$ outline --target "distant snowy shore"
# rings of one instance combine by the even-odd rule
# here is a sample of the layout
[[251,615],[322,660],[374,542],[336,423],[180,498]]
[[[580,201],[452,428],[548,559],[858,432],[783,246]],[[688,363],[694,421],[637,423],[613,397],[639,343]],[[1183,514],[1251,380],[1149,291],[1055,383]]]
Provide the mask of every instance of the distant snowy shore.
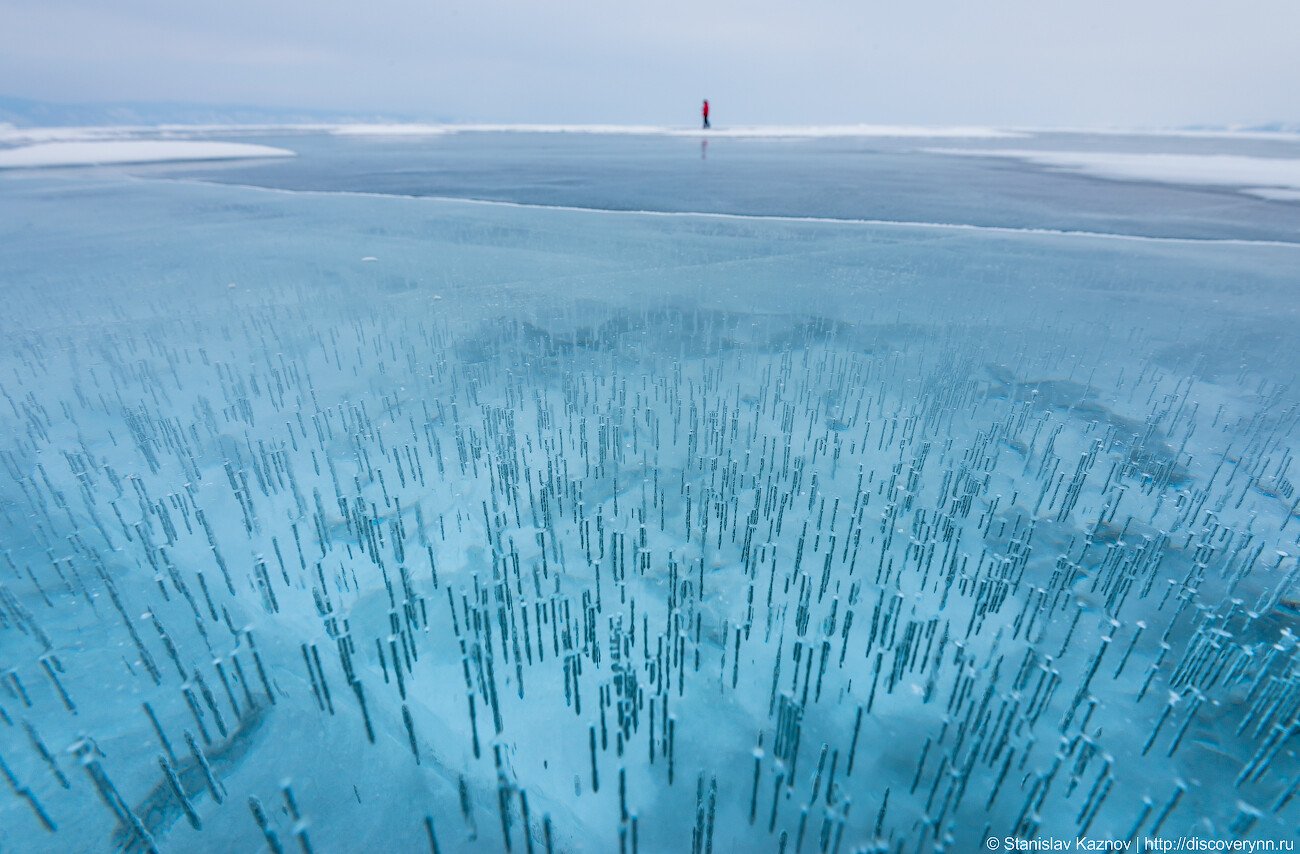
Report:
[[243,134],[248,135],[320,133],[341,136],[428,136],[465,133],[491,133],[625,135],[752,138],[811,138],[1020,139],[1047,134],[1202,139],[1246,139],[1280,141],[1300,141],[1300,132],[1285,126],[1272,131],[1253,128],[1194,129],[1174,128],[1074,127],[1037,127],[1025,126],[857,124],[716,126],[706,132],[695,126],[591,123],[470,123],[372,122],[263,124],[259,123],[55,126],[18,126],[0,122],[0,146],[57,141],[152,139],[197,139],[218,134]]
[[51,141],[0,149],[0,169],[120,164],[134,164],[179,161],[201,161],[296,156],[294,151],[270,146],[242,143],[182,140],[135,140]]
[[1050,135],[1206,139],[1242,139],[1300,142],[1300,134],[1287,129],[1271,130],[1241,129],[1071,128],[1000,127],[975,125],[943,126],[876,124],[808,125],[755,125],[717,126],[707,131],[692,126],[580,123],[366,123],[97,125],[93,126],[23,127],[0,123],[0,150],[7,146],[52,142],[134,140],[202,140],[218,135],[324,134],[345,137],[427,137],[452,134],[495,133],[744,138],[843,138],[987,140],[1022,139]]
[[[427,123],[350,123],[343,124],[99,126],[73,127],[20,127],[0,125],[0,145],[62,141],[98,141],[148,138],[189,139],[215,134],[322,133],[340,136],[430,136],[465,133],[521,133],[666,136],[699,136],[705,132],[693,127],[657,125],[583,124]],[[750,125],[712,128],[706,135],[713,137],[746,138],[835,138],[1014,139],[1028,137],[1032,132],[982,126],[854,125]]]

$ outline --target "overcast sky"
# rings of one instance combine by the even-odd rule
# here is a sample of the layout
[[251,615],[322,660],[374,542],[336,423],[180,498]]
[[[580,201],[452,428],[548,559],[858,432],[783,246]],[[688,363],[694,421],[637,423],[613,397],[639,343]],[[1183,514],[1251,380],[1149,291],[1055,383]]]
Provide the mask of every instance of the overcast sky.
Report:
[[447,0],[0,0],[0,94],[55,101],[164,100],[400,113],[468,121],[693,123],[702,97],[711,98],[717,123],[959,123],[1055,126],[1156,126],[1300,121],[1300,1],[1288,0],[894,0]]

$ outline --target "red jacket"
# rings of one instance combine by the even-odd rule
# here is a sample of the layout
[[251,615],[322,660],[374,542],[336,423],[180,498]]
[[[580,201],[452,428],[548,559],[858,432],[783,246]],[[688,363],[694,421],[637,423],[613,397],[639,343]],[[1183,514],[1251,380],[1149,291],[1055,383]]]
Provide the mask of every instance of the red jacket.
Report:
[[707,100],[703,100],[702,111],[703,117],[707,118],[709,114],[709,104]]

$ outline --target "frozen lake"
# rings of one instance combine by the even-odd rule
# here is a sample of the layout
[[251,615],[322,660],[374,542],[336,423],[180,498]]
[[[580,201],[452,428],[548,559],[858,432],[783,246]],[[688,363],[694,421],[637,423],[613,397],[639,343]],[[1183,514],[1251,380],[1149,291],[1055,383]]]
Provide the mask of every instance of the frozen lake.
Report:
[[882,851],[975,850],[987,837],[1293,839],[1300,828],[1300,517],[1294,460],[1299,417],[1300,202],[1288,200],[1300,139],[1281,136],[1029,134],[992,138],[806,136],[779,138],[496,132],[378,136],[266,130],[212,136],[297,152],[274,160],[0,171],[2,490],[0,494],[0,849],[20,851]]

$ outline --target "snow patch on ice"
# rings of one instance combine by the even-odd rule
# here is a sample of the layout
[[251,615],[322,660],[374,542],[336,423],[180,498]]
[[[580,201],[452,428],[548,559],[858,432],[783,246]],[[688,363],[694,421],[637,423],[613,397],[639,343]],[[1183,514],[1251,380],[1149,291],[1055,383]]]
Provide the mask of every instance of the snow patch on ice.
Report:
[[1248,194],[1269,200],[1278,201],[1300,201],[1300,189],[1272,188],[1249,188],[1242,191]]
[[170,124],[151,126],[118,125],[114,126],[18,127],[0,122],[0,145],[16,145],[42,142],[147,139],[203,139],[218,135],[251,135],[256,134],[329,132],[336,126],[331,124],[293,124],[279,125],[257,124]]
[[1254,128],[1223,128],[1219,129],[1140,127],[1039,126],[1018,126],[1013,129],[1027,135],[1058,134],[1117,137],[1138,137],[1207,140],[1254,140],[1276,142],[1291,142],[1300,141],[1300,132],[1288,129],[1269,130]]
[[295,152],[286,149],[254,144],[204,141],[160,140],[97,140],[44,142],[0,150],[0,169],[44,167],[215,160],[295,156]]
[[1300,159],[1214,154],[1133,153],[1107,152],[968,149],[931,148],[928,152],[951,155],[1011,158],[1039,165],[1107,179],[1239,188],[1242,192],[1271,199],[1295,200],[1300,197]]

